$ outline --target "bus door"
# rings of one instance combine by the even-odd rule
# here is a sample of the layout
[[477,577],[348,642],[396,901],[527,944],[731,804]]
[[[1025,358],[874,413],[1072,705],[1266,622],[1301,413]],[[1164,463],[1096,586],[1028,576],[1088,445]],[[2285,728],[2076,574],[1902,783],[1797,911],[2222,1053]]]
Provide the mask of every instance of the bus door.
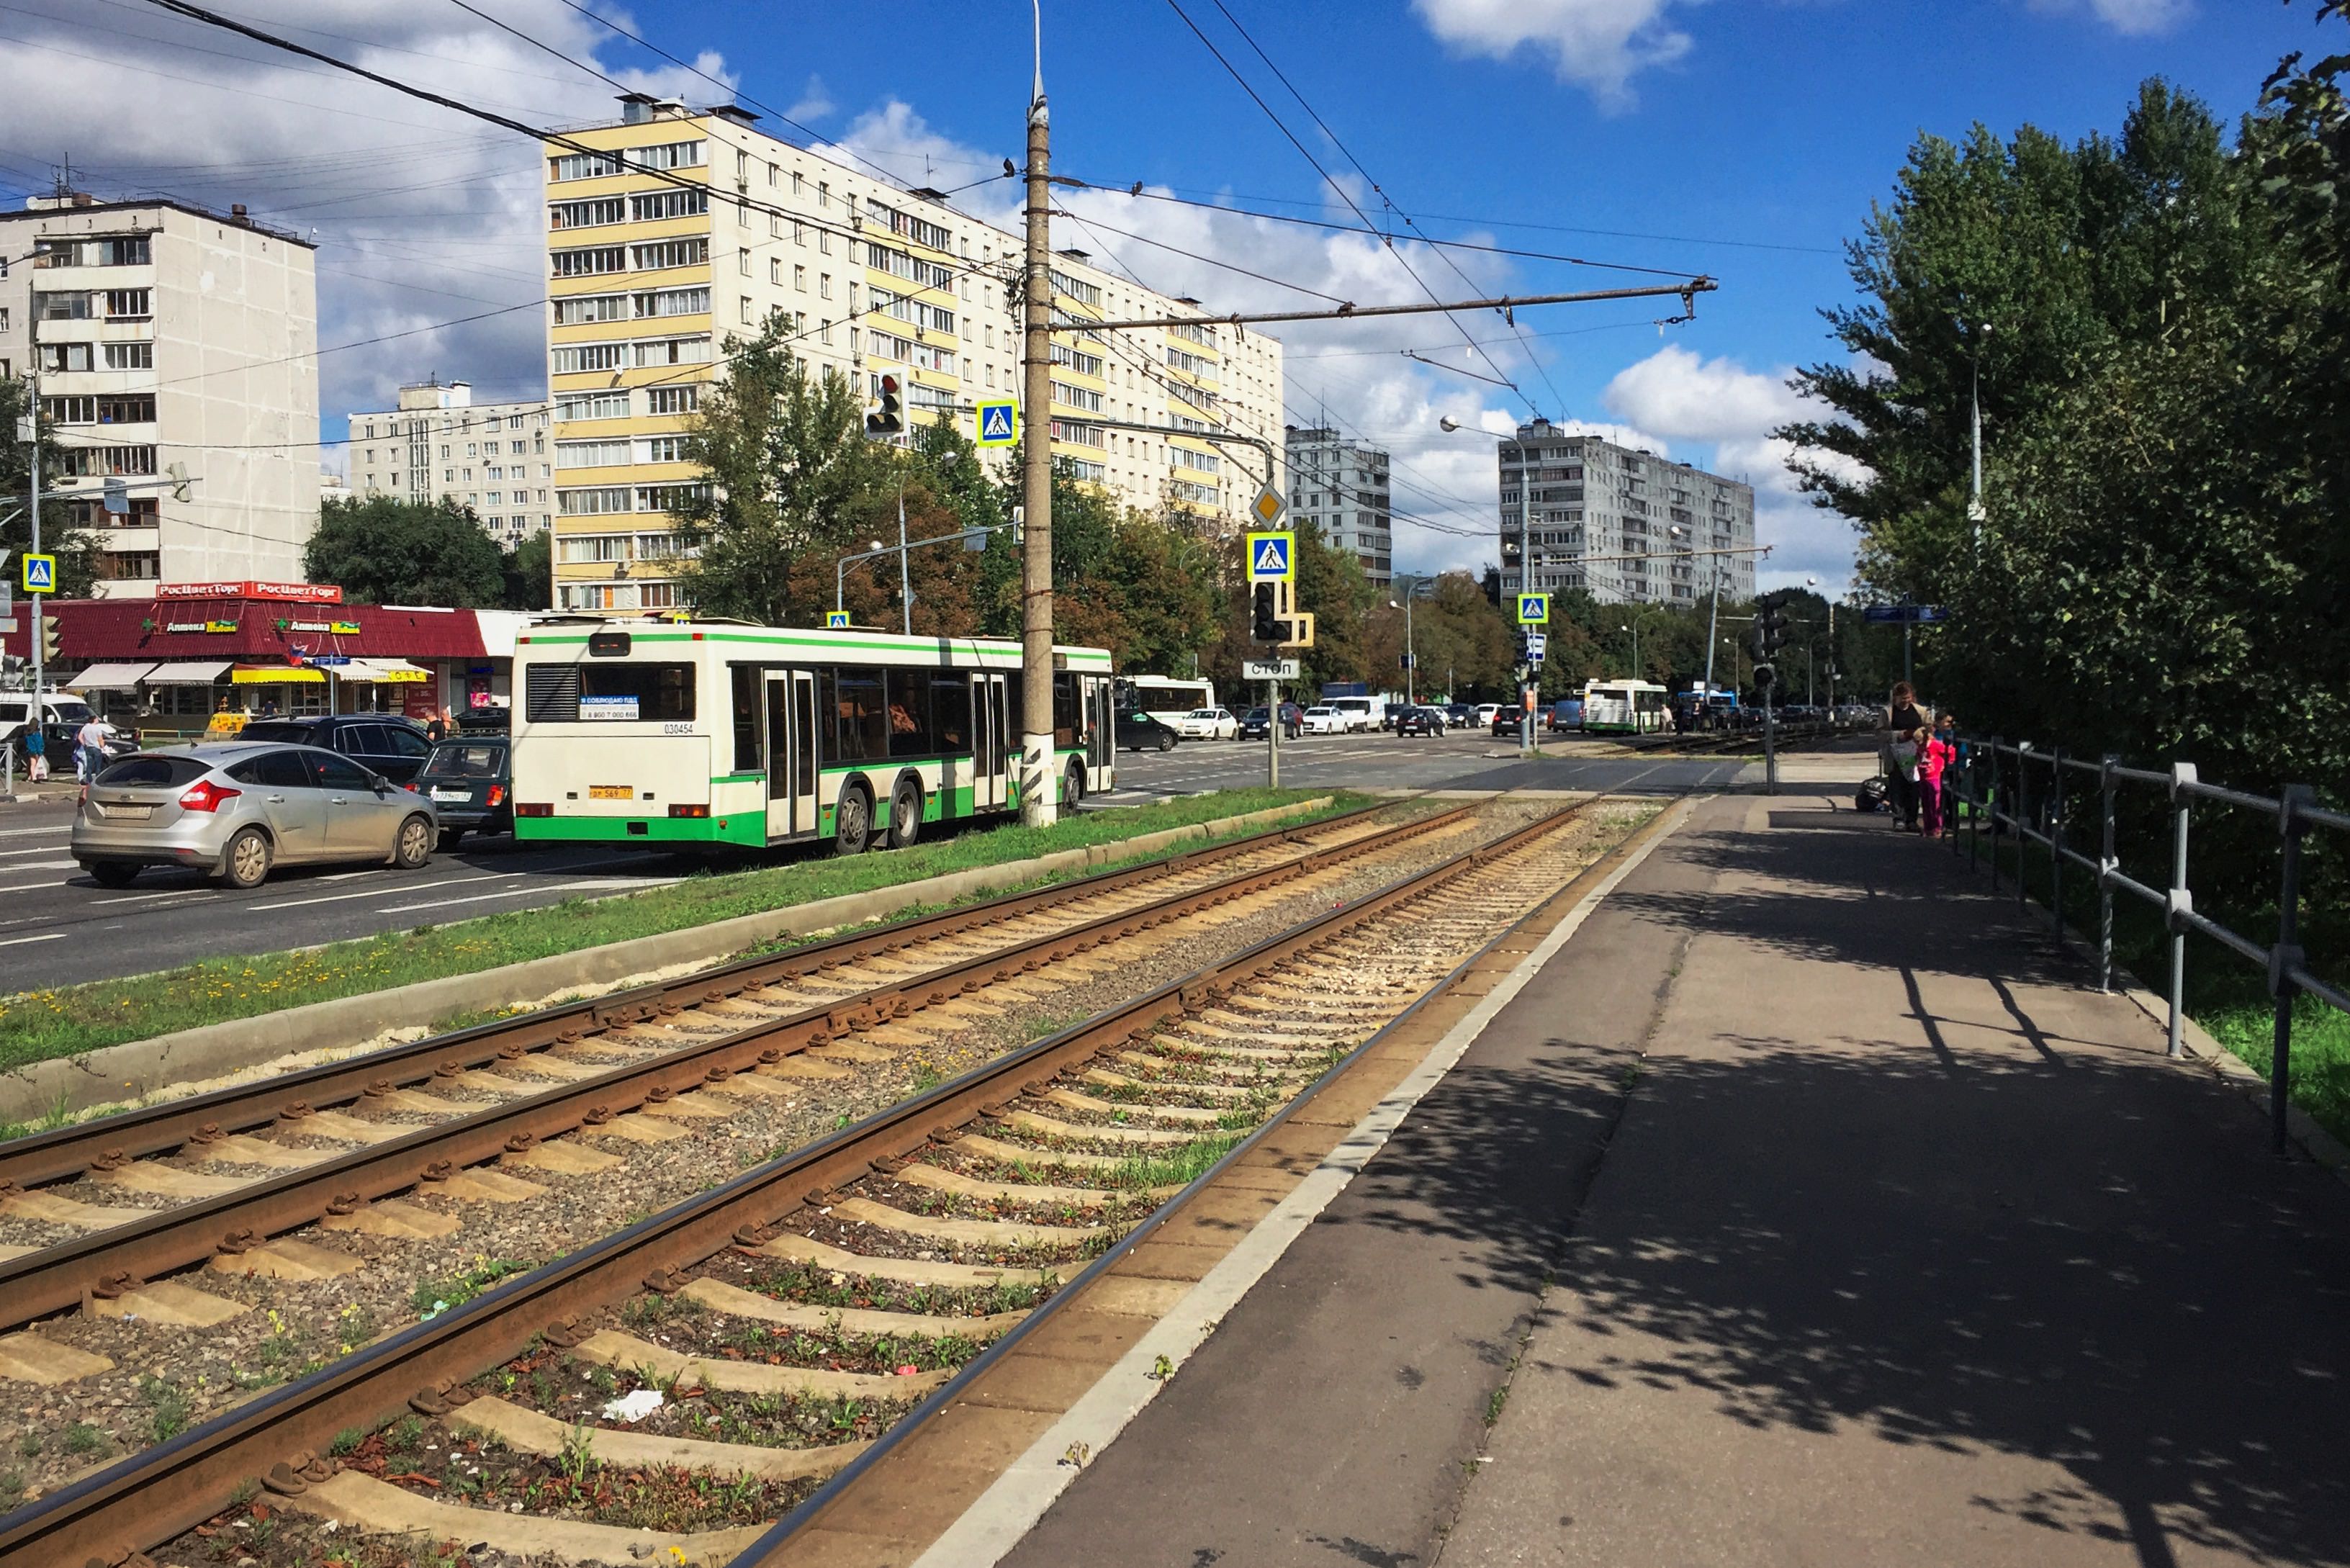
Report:
[[1104,793],[1111,788],[1116,746],[1113,684],[1109,680],[1088,676],[1085,681],[1088,726],[1087,766],[1088,790]]
[[1005,678],[1002,673],[974,673],[972,679],[973,784],[972,807],[974,813],[1003,810],[1007,800]]
[[771,839],[812,835],[817,830],[817,768],[815,684],[812,671],[768,670],[765,678],[767,836]]

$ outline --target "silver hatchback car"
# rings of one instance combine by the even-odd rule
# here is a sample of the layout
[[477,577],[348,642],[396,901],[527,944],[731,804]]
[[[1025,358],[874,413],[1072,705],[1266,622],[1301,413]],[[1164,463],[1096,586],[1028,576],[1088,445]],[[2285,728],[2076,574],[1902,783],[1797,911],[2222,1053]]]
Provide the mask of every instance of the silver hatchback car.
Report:
[[275,864],[378,860],[404,869],[424,866],[438,837],[437,813],[429,798],[393,784],[348,758],[319,748],[258,742],[231,742],[137,753],[109,765],[83,792],[69,839],[71,854],[101,886],[123,887],[150,864],[203,867],[223,885],[248,888],[261,884]]

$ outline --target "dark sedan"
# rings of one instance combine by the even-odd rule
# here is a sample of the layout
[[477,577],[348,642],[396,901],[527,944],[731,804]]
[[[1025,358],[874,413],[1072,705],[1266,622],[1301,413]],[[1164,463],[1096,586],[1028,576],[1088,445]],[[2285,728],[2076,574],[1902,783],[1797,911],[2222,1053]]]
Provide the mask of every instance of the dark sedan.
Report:
[[1433,708],[1421,706],[1398,710],[1394,717],[1394,730],[1399,738],[1411,735],[1440,737],[1446,732],[1446,719],[1442,712]]
[[408,788],[433,801],[440,823],[439,847],[446,853],[466,834],[512,834],[514,824],[508,740],[503,733],[479,733],[438,742]]
[[257,718],[246,723],[234,738],[241,741],[302,744],[338,753],[395,783],[403,784],[414,779],[432,748],[421,725],[403,717],[390,714],[361,713],[287,718]]
[[1491,734],[1496,738],[1506,737],[1515,739],[1520,737],[1524,716],[1522,710],[1513,707],[1503,707],[1492,721]]
[[[1247,710],[1242,720],[1240,738],[1244,740],[1266,738],[1270,723],[1270,710],[1263,705]],[[1303,733],[1303,710],[1295,703],[1284,702],[1281,706],[1284,738],[1297,739]]]
[[1140,710],[1131,710],[1117,714],[1115,729],[1115,743],[1119,749],[1170,751],[1178,744],[1180,738],[1174,729]]

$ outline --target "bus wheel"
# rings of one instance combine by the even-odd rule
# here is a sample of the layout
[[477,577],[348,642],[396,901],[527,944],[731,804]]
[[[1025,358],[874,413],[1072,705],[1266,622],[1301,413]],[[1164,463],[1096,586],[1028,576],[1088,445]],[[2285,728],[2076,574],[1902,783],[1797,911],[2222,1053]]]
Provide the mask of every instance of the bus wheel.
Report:
[[1078,764],[1072,763],[1065,773],[1061,804],[1073,807],[1081,805],[1085,797],[1086,790],[1084,773]]
[[854,784],[843,790],[836,808],[836,832],[835,853],[842,857],[861,854],[868,847],[872,828],[872,803],[863,784]]
[[887,834],[889,847],[902,848],[911,846],[919,836],[922,806],[920,787],[912,778],[899,781],[894,794]]

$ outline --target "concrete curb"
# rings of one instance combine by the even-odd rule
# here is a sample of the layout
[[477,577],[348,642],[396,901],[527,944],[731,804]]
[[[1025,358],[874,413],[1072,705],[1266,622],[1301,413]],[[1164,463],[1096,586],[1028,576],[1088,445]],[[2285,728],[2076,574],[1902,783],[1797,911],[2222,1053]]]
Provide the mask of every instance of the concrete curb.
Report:
[[601,987],[676,966],[712,964],[762,942],[875,920],[917,906],[947,904],[1065,871],[1079,871],[1131,857],[1158,854],[1180,844],[1263,826],[1331,804],[1326,794],[1248,814],[816,901],[461,975],[328,1001],[111,1046],[74,1057],[35,1064],[0,1075],[0,1119],[26,1121],[106,1104],[134,1101],[172,1083],[216,1076],[296,1053],[355,1047],[395,1029],[561,994],[571,988]]

